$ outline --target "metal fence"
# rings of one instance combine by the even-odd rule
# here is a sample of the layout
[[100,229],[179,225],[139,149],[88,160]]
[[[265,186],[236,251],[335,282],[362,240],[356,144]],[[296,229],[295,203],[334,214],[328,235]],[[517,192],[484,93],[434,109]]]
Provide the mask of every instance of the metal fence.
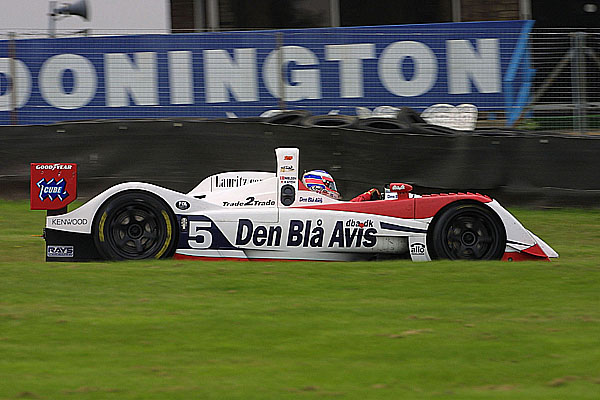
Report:
[[576,133],[591,133],[600,132],[600,30],[588,29],[583,31],[567,29],[536,29],[530,35],[533,66],[537,70],[527,106],[522,110],[518,125],[531,129],[559,130]]
[[34,33],[0,37],[0,122],[0,124],[42,124],[68,120],[143,118],[205,118],[254,117],[273,109],[303,109],[315,114],[334,113],[356,115],[379,106],[410,107],[420,112],[435,104],[475,104],[478,110],[477,125],[532,130],[549,130],[580,134],[600,132],[600,30],[535,29],[531,21],[416,25],[163,35],[95,36],[80,32],[71,37],[60,33],[57,39],[37,38]]

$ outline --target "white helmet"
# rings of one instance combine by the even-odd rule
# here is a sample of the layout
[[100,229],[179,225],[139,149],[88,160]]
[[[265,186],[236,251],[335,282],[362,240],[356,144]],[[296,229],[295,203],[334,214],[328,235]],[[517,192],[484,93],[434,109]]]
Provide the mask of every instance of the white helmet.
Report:
[[334,199],[340,199],[340,195],[337,189],[335,182],[330,174],[323,170],[314,170],[304,173],[302,179],[303,183],[312,191],[323,194]]

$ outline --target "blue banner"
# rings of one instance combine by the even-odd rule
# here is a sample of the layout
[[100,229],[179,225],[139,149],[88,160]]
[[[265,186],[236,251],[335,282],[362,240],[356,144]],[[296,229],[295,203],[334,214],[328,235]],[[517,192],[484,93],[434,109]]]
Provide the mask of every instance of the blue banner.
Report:
[[[348,115],[355,115],[355,107],[408,106],[421,110],[435,103],[474,104],[481,110],[502,110],[531,78],[531,74],[521,74],[514,60],[529,60],[516,52],[529,51],[527,46],[518,46],[519,38],[527,34],[527,21],[488,22],[290,30],[160,35],[148,35],[16,40],[12,51],[9,41],[0,41],[0,124],[41,124],[73,120],[138,118],[225,117],[232,112],[239,117],[256,116],[267,110],[279,108],[281,97],[287,109],[305,109],[317,114],[325,114],[332,110]],[[503,80],[510,67],[510,91]]]

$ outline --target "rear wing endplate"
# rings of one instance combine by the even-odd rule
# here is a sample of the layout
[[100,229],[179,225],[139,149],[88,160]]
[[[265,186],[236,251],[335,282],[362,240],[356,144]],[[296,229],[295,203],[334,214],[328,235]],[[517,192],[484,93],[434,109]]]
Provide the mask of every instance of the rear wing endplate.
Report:
[[77,164],[73,163],[31,163],[30,182],[30,209],[35,210],[53,210],[58,213],[66,212],[66,207],[77,198]]

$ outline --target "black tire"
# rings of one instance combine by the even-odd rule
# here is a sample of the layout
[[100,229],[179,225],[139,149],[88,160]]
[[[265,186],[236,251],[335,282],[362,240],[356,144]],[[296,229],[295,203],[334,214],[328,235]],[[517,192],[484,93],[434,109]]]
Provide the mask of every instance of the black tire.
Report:
[[329,128],[351,128],[356,126],[358,118],[353,116],[337,115],[316,115],[305,118],[301,121],[301,125],[310,127]]
[[455,203],[442,210],[440,216],[434,219],[433,226],[428,235],[428,246],[431,257],[435,259],[498,260],[502,258],[506,245],[506,234],[504,226],[500,218],[484,205],[473,203]]
[[395,118],[373,117],[363,119],[358,122],[358,129],[377,132],[388,133],[399,133],[408,131],[408,125],[403,123],[399,120]]
[[468,134],[464,131],[460,131],[445,127],[429,124],[422,124],[416,123],[411,125],[410,130],[415,133],[430,135],[454,136]]
[[397,117],[402,123],[410,125],[417,123],[426,124],[426,121],[422,118],[418,112],[411,108],[407,107],[402,107],[398,113]]
[[153,258],[164,258],[172,255],[176,241],[177,225],[173,213],[163,201],[150,194],[139,191],[129,191],[111,198],[103,204],[96,216],[93,229],[94,240],[99,253],[107,260],[135,260]]
[[265,118],[263,122],[274,124],[285,125],[298,125],[302,119],[311,116],[311,112],[304,110],[292,110],[288,111],[285,111],[271,117]]

